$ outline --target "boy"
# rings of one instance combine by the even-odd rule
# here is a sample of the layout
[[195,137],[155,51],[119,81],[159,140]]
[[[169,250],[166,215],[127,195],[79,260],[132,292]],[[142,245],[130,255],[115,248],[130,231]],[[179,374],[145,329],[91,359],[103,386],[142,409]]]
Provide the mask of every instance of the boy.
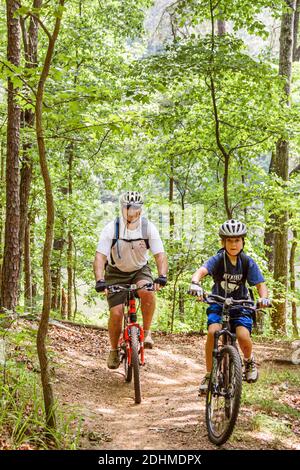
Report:
[[[203,299],[203,290],[199,282],[202,279],[208,274],[212,276],[214,280],[214,285],[211,293],[225,297],[231,297],[236,300],[249,298],[249,294],[245,284],[248,282],[250,286],[256,286],[260,299],[260,307],[269,307],[268,291],[262,274],[258,266],[252,258],[243,253],[244,243],[244,239],[247,233],[246,225],[236,220],[232,219],[222,224],[219,231],[223,248],[216,255],[212,257],[193,274],[190,289],[191,294]],[[249,316],[237,316],[236,308],[230,321],[232,329],[235,330],[240,347],[244,355],[245,375],[247,382],[256,382],[258,378],[258,372],[252,352],[251,330],[253,321],[249,310]],[[207,372],[199,388],[200,393],[206,393],[212,366],[212,353],[214,341],[214,333],[221,329],[221,318],[220,314],[222,309],[218,304],[212,304],[207,308],[208,322],[208,332],[205,350],[206,356],[206,366]],[[241,306],[241,312],[247,313],[247,309]]]

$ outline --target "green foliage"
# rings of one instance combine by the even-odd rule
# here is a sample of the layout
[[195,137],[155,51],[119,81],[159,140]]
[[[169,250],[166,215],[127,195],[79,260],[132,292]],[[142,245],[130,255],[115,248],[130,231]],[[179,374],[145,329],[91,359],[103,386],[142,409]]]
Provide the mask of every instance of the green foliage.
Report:
[[6,315],[2,315],[2,324],[6,319],[6,326],[0,328],[0,343],[2,347],[0,353],[0,394],[1,398],[0,417],[0,425],[5,442],[9,449],[47,449],[52,448],[76,450],[79,439],[79,422],[73,410],[67,415],[56,403],[55,412],[57,419],[57,427],[56,432],[45,427],[43,411],[43,399],[39,376],[39,369],[35,347],[36,339],[36,329]]
[[[260,265],[272,291],[273,280],[265,259],[263,239],[265,225],[285,207],[290,211],[289,228],[299,230],[299,175],[295,174],[287,184],[268,172],[271,154],[279,137],[289,139],[295,164],[299,151],[299,64],[294,64],[291,108],[282,107],[283,82],[277,76],[277,58],[267,52],[263,41],[261,55],[249,54],[248,45],[238,32],[242,28],[250,34],[265,38],[267,33],[263,16],[279,18],[285,1],[260,0],[256,2],[236,0],[222,0],[217,4],[183,0],[153,11],[153,2],[146,0],[133,1],[79,2],[72,0],[66,3],[61,29],[45,92],[43,114],[48,161],[50,168],[56,210],[55,239],[63,242],[63,250],[53,249],[52,268],[62,267],[62,287],[66,288],[67,245],[68,233],[73,233],[73,268],[76,273],[75,283],[78,296],[82,293],[81,285],[88,286],[86,300],[92,302],[96,295],[93,289],[92,263],[99,233],[107,217],[102,205],[108,201],[115,202],[120,191],[131,186],[145,192],[148,212],[154,204],[168,204],[170,177],[174,178],[174,205],[203,207],[204,238],[194,251],[189,250],[187,240],[172,245],[167,237],[164,241],[169,257],[170,270],[177,276],[170,276],[169,286],[163,291],[157,327],[178,330],[196,330],[205,328],[205,313],[184,295],[184,314],[179,307],[183,294],[188,288],[192,272],[218,249],[217,227],[227,217],[224,206],[224,157],[219,142],[229,158],[228,199],[234,217],[243,219],[250,228],[246,250]],[[32,262],[33,278],[38,290],[36,310],[40,308],[43,288],[41,261],[46,220],[43,183],[40,175],[34,129],[25,128],[21,130],[22,142],[31,142],[30,155],[35,165],[30,200],[32,219]],[[0,79],[4,82],[9,77],[22,88],[18,98],[23,108],[33,108],[35,101],[34,95],[48,39],[41,27],[39,33],[39,62],[36,68],[24,68],[24,53],[21,66],[16,68],[7,63],[5,45],[0,45]],[[29,25],[30,13],[39,14],[47,30],[52,31],[56,1],[46,2],[39,11],[32,10],[32,1],[23,1],[17,14]],[[151,46],[152,39],[144,33],[144,21],[154,11],[156,15],[153,36],[159,37],[160,43],[154,54]],[[216,36],[216,23],[218,19],[226,21],[228,33],[223,36]],[[73,193],[69,195],[69,148],[74,156],[71,171]],[[6,104],[4,100],[0,105],[0,113],[5,120]],[[0,21],[0,30],[5,38],[4,14]],[[5,122],[0,131],[3,147],[5,140]],[[173,35],[166,27],[173,20]],[[215,36],[211,29],[212,15],[214,20]],[[212,283],[208,278],[205,286],[208,290]],[[1,193],[1,205],[5,202]]]

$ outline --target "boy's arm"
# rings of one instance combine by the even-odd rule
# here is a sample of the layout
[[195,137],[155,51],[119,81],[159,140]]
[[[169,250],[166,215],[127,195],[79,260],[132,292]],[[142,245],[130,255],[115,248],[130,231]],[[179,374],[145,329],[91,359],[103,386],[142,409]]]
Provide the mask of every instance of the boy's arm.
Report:
[[189,294],[198,297],[198,300],[203,300],[203,290],[199,283],[199,281],[203,278],[208,274],[208,270],[204,267],[202,266],[193,274],[191,284],[189,291]]
[[259,297],[259,301],[260,307],[267,307],[271,305],[271,303],[269,299],[268,298],[268,290],[266,285],[265,282],[261,282],[263,283],[260,283],[255,286],[258,292],[260,299]]
[[192,283],[197,283],[202,279],[208,274],[208,270],[204,267],[202,266],[193,274],[192,279]]
[[268,290],[266,285],[265,282],[261,282],[263,283],[260,283],[255,286],[257,290],[260,297],[261,298],[268,298]]

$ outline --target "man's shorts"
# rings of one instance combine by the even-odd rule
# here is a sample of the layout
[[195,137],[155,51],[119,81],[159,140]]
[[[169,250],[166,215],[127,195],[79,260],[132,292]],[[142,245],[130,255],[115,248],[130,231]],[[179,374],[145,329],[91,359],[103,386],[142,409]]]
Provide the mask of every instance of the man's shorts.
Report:
[[[235,332],[237,326],[242,326],[248,329],[249,333],[251,334],[253,325],[252,312],[242,307],[239,309],[235,309],[230,312],[229,310],[230,318],[230,322],[231,332]],[[222,307],[216,304],[211,304],[207,309],[208,320],[207,321],[207,327],[212,324],[218,323],[222,325],[222,316],[221,318]]]
[[[117,268],[108,264],[105,271],[105,280],[108,285],[125,284],[135,284],[139,281],[144,280],[148,282],[153,282],[152,273],[147,263],[146,265],[136,271],[131,272],[127,272],[121,271]],[[107,297],[108,304],[110,309],[115,306],[120,304],[124,304],[126,298],[127,292],[121,292],[117,293],[109,293]]]

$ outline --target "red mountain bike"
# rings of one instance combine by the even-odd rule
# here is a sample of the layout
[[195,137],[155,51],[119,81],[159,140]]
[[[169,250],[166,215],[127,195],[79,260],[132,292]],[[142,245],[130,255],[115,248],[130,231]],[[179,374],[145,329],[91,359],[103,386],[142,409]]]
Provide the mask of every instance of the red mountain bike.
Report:
[[141,402],[140,365],[144,365],[144,331],[142,326],[137,323],[137,319],[136,298],[138,298],[137,291],[144,289],[152,292],[154,289],[153,283],[148,283],[141,287],[137,287],[135,284],[129,285],[112,285],[107,287],[108,292],[112,293],[123,292],[127,292],[125,303],[122,334],[120,338],[118,347],[120,362],[123,362],[125,373],[125,381],[129,383],[132,381],[132,376],[134,379],[135,403],[140,404]]

